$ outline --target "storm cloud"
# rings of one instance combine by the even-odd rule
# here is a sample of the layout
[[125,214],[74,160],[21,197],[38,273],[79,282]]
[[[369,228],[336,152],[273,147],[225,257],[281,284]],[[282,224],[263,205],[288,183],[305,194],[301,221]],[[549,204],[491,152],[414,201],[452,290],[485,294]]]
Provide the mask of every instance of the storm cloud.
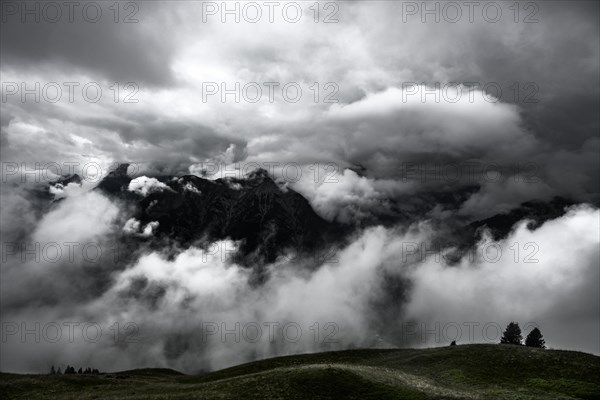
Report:
[[[243,14],[222,14],[223,2],[167,2],[78,3],[71,18],[62,2],[60,19],[43,2],[2,2],[0,71],[2,75],[1,134],[2,333],[13,341],[2,350],[2,371],[43,372],[52,364],[91,364],[104,370],[162,366],[195,373],[274,355],[362,346],[425,346],[446,344],[445,339],[421,338],[422,326],[468,322],[504,324],[514,319],[539,324],[550,346],[599,353],[598,343],[573,337],[598,337],[598,207],[600,203],[600,58],[599,3],[583,1],[519,2],[516,8],[500,2],[481,2],[473,9],[458,1],[459,17],[445,3],[431,2],[429,14],[422,2],[365,1],[320,3],[318,15],[309,3],[281,2],[271,15],[260,1],[261,18],[254,23],[244,12],[252,2],[234,2],[229,6]],[[204,237],[185,245],[155,236],[160,223],[139,221],[126,200],[110,198],[95,186],[121,163],[130,163],[129,195],[145,197],[167,189],[169,180],[187,174],[213,179],[240,178],[226,181],[234,189],[258,166],[267,170],[279,189],[299,192],[321,218],[346,228],[344,240],[332,244],[336,262],[290,255],[263,265],[246,265],[213,249],[235,254],[241,243],[228,239],[207,244]],[[549,202],[558,196],[575,205],[530,230],[526,218],[509,227],[508,236],[494,239],[482,226],[469,254],[450,237],[469,225],[512,210],[529,201]],[[80,340],[86,322],[102,326],[101,339],[64,342],[20,340],[23,323],[27,326],[81,322],[75,329]],[[222,321],[227,328],[257,322],[263,330],[263,340],[232,342],[221,337]],[[57,243],[63,252],[58,262],[32,257],[36,245],[52,252]],[[305,333],[296,341],[284,337],[283,325],[297,323]],[[481,255],[492,243],[502,249],[502,259],[493,262]],[[426,251],[442,241],[452,260]],[[84,182],[56,185],[68,173],[79,173]],[[335,331],[335,341],[314,340],[314,326],[323,336]],[[524,262],[532,244],[537,247],[537,264]],[[273,322],[278,340],[264,341]],[[264,280],[257,284],[252,270],[266,271]],[[283,12],[300,8],[298,21]],[[202,194],[193,184],[185,195]],[[65,243],[78,243],[73,256]],[[472,341],[486,341],[480,329]]]

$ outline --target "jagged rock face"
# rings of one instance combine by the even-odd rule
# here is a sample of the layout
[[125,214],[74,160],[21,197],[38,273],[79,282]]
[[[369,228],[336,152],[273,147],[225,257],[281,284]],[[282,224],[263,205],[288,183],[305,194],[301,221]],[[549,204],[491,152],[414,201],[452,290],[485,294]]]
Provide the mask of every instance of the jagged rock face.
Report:
[[55,181],[50,183],[50,184],[54,186],[59,185],[66,186],[70,184],[71,183],[75,183],[81,185],[82,181],[81,177],[77,174],[71,174],[73,175],[66,176]]
[[573,201],[560,197],[556,197],[548,202],[540,201],[536,200],[522,203],[519,207],[515,208],[508,212],[497,214],[489,218],[472,222],[452,231],[450,238],[451,244],[457,246],[460,250],[454,255],[449,255],[450,260],[454,257],[456,262],[464,252],[476,245],[483,235],[484,230],[489,232],[492,240],[497,241],[505,239],[518,222],[525,220],[529,220],[528,228],[534,230],[541,226],[544,222],[558,218],[562,216],[567,212],[567,208],[575,204]]
[[[208,242],[216,240],[229,239],[240,242],[239,254],[243,260],[249,257],[258,262],[272,262],[282,253],[288,251],[300,253],[321,249],[342,241],[355,227],[328,222],[316,214],[306,199],[291,189],[283,190],[272,180],[264,170],[257,170],[246,179],[233,178],[209,180],[192,175],[156,178],[165,186],[144,196],[127,190],[132,178],[127,175],[128,164],[123,164],[104,178],[96,188],[131,205],[134,210],[131,217],[136,218],[142,226],[158,221],[151,240],[158,242],[167,237],[184,247],[204,238]],[[484,227],[489,229],[494,240],[499,240],[507,236],[514,225],[524,219],[533,220],[532,229],[551,219],[561,217],[572,202],[562,198],[556,198],[550,202],[533,201],[525,203],[509,212],[460,226],[451,231],[450,238],[441,237],[436,239],[443,245],[445,239],[450,239],[452,245],[464,250],[475,245]],[[410,221],[410,215],[421,215],[431,209],[432,204],[460,204],[475,188],[468,187],[462,191],[445,195],[438,193],[397,205],[397,212],[389,218],[389,224],[401,221]],[[374,219],[373,223],[382,224],[381,219]]]
[[284,251],[306,252],[315,249],[333,239],[341,228],[324,220],[315,213],[306,199],[291,189],[283,190],[277,186],[264,170],[258,170],[246,179],[218,179],[213,181],[190,175],[179,177],[164,177],[160,179],[167,187],[152,192],[144,197],[127,190],[131,178],[127,174],[127,166],[121,166],[104,178],[97,188],[110,196],[116,196],[134,205],[135,211],[133,216],[143,225],[158,221],[158,226],[153,233],[157,239],[167,237],[185,245],[203,238],[210,240],[230,239],[241,242],[239,253],[244,257],[255,257],[265,262],[272,262]]
[[514,225],[523,220],[530,220],[529,229],[536,229],[546,221],[558,218],[564,215],[567,207],[571,206],[575,203],[562,197],[555,197],[549,202],[535,201],[531,201],[523,203],[518,207],[507,213],[498,214],[486,219],[473,222],[466,227],[466,233],[473,235],[482,228],[488,228],[494,240],[500,240],[505,238],[510,232]]
[[130,164],[121,164],[118,168],[111,172],[98,184],[97,189],[98,189],[110,195],[121,195],[125,194],[128,185],[131,180],[127,173],[127,170]]

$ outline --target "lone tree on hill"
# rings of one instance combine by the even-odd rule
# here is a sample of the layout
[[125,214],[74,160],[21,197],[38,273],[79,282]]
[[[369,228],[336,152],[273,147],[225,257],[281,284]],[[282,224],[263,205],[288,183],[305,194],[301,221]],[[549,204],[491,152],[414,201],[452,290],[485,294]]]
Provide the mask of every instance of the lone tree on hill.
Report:
[[525,346],[531,347],[542,348],[542,349],[546,348],[545,344],[545,340],[544,340],[540,330],[538,328],[534,328],[528,335],[525,341]]
[[501,344],[505,344],[522,345],[522,337],[521,330],[518,324],[514,322],[510,322],[505,330],[501,339]]

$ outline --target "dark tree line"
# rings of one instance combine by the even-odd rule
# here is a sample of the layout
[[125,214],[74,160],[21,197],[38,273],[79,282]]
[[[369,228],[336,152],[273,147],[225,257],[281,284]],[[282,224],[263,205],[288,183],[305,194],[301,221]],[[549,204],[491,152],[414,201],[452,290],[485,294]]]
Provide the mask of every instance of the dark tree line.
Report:
[[[500,343],[502,344],[523,345],[523,339],[521,329],[518,324],[514,322],[510,322],[504,332]],[[546,348],[544,339],[541,332],[538,328],[534,328],[528,335],[524,343],[526,347]]]
[[[64,373],[65,375],[72,374],[98,374],[100,373],[98,369],[93,369],[89,367],[88,367],[84,370],[80,367],[76,372],[75,367],[68,365],[66,366]],[[52,365],[50,370],[50,374],[52,375],[56,374],[58,375],[63,374],[60,367],[57,368],[59,369],[55,369],[54,365]]]
[[[546,348],[544,339],[541,332],[537,327],[532,330],[527,336],[524,343],[523,342],[522,331],[518,324],[514,322],[510,322],[503,333],[500,343],[503,344],[520,345],[524,345],[528,347],[540,348],[544,349]],[[456,346],[456,341],[452,341],[450,346]]]

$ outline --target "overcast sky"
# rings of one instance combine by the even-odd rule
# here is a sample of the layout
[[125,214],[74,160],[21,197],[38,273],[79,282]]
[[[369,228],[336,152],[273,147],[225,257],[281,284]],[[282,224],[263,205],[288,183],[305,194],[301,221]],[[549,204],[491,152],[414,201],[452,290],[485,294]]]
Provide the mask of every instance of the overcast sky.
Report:
[[[1,67],[4,99],[2,117],[2,159],[38,162],[57,159],[143,162],[173,171],[186,171],[190,164],[219,156],[235,144],[235,161],[256,160],[279,162],[327,162],[364,166],[369,178],[398,177],[401,163],[412,161],[445,162],[478,159],[485,163],[536,162],[553,191],[598,192],[598,186],[580,175],[597,176],[598,121],[598,5],[594,2],[556,2],[521,4],[517,11],[502,3],[482,3],[471,8],[459,2],[459,8],[437,4],[439,13],[428,14],[418,2],[358,2],[324,3],[319,6],[318,23],[310,3],[302,3],[302,15],[296,23],[296,3],[271,9],[257,2],[259,8],[237,3],[239,14],[224,14],[220,3],[186,1],[182,3],[165,2],[121,3],[118,16],[105,4],[73,8],[71,22],[68,8],[61,6],[61,16],[40,6],[40,23],[33,23],[34,15],[22,15],[25,5],[15,10],[4,5]],[[222,102],[220,84],[230,89],[256,83],[263,91],[254,104],[256,86],[250,86],[237,104],[232,93]],[[40,82],[41,102],[28,95],[24,103],[9,82],[24,83],[30,88]],[[422,100],[423,89],[403,97],[402,90],[412,83],[441,87],[438,104],[433,93]],[[464,88],[456,104],[453,84],[474,84],[499,100],[476,93],[471,99]],[[97,104],[88,102],[81,91],[87,83],[98,83],[103,91]],[[283,97],[282,86],[296,82],[303,92],[295,104]],[[56,90],[51,81],[61,86],[62,99],[50,104]],[[219,93],[208,95],[207,83],[217,83]],[[267,82],[278,82],[271,102]],[[71,103],[66,82],[76,82]],[[114,103],[115,82],[119,85],[121,102]],[[91,23],[98,7],[103,11],[98,22]],[[87,89],[88,97],[95,98],[94,87]],[[252,24],[258,8],[262,18]],[[127,95],[138,103],[123,103]],[[315,82],[320,96],[315,103]]]
[[[2,2],[0,74],[2,83],[0,156],[4,167],[14,162],[34,169],[36,163],[97,163],[105,171],[116,162],[134,162],[139,175],[198,173],[206,163],[280,163],[297,163],[304,171],[302,179],[290,183],[326,219],[346,222],[382,211],[391,201],[433,191],[452,191],[477,184],[455,215],[470,222],[510,210],[524,201],[562,196],[586,204],[537,233],[512,232],[519,241],[536,240],[550,247],[564,246],[564,260],[579,260],[573,271],[555,261],[547,265],[549,279],[534,291],[538,274],[521,272],[514,263],[497,273],[487,274],[484,266],[474,274],[466,261],[455,271],[431,264],[405,274],[415,285],[415,294],[402,316],[415,320],[466,319],[470,316],[441,308],[448,303],[462,309],[493,292],[498,298],[472,312],[476,319],[542,318],[555,329],[555,345],[598,353],[598,250],[598,215],[600,163],[600,61],[599,2],[589,1],[507,2],[479,2],[472,8],[464,3],[431,3],[392,1],[334,2],[278,2],[273,9],[263,3],[231,2],[225,14],[222,2],[182,1],[132,2],[82,2],[70,9],[59,2],[49,7],[42,2]],[[95,194],[85,202],[102,210],[91,211],[76,200],[39,219],[34,206],[13,184],[19,176],[2,171],[3,240],[23,237],[77,239],[104,236],[119,217],[117,207]],[[361,278],[378,288],[376,268],[385,268],[405,233],[377,227],[360,235],[343,253],[354,270],[341,270],[301,283],[288,276],[264,289],[283,304],[272,310],[275,315],[309,320],[308,308],[288,314],[281,311],[315,289],[325,303],[330,276],[350,276],[340,291],[351,298]],[[110,297],[132,273],[115,276],[114,286],[80,308],[59,304],[48,314],[61,318],[91,316],[111,322],[110,311],[122,307],[131,316],[139,305],[112,304]],[[3,267],[3,301],[10,295],[16,305],[10,316],[31,321],[45,313],[35,306],[35,296],[9,288],[17,281],[29,289],[33,272],[15,272],[15,267]],[[243,285],[244,272],[232,272],[212,289],[225,297],[229,290],[241,290],[241,298],[221,306],[220,313],[232,318],[253,315],[253,307],[226,314],[246,303],[263,305],[259,295]],[[406,179],[407,165],[421,165],[430,170],[471,164],[501,172],[496,179],[469,179],[464,169],[458,179]],[[348,319],[347,343],[364,343],[368,312],[351,318],[352,307],[338,299],[322,315]],[[501,301],[513,276],[519,276],[520,303],[543,297],[552,299],[549,304],[531,306],[531,312],[499,312]],[[207,364],[179,357],[161,359],[163,364],[189,370],[220,367],[240,361],[233,352],[224,355],[215,351]],[[157,324],[152,329],[174,339],[168,316],[175,306],[168,304],[156,314],[138,310],[140,318]],[[150,253],[131,267],[141,275],[151,275],[151,265],[186,265],[187,252],[174,261]],[[311,165],[332,163],[336,184],[314,184]],[[576,345],[557,325],[567,319],[577,324],[578,332],[596,331]],[[3,367],[32,371],[31,361],[15,362],[15,356],[3,357]],[[465,297],[443,292],[449,281],[472,288]],[[350,261],[360,243],[371,244],[364,263]],[[42,280],[55,283],[47,291],[67,290],[55,281],[67,270],[54,270]],[[134,368],[149,361],[123,355],[117,365]],[[115,353],[108,350],[96,359],[106,369]],[[97,217],[101,228],[91,233],[85,221]],[[356,309],[371,300],[358,290]],[[557,232],[573,232],[563,243],[554,237]],[[184,268],[179,281],[189,283],[191,270]],[[210,265],[215,276],[221,276],[222,264]],[[211,313],[199,301],[193,310]],[[277,285],[291,290],[287,301]],[[578,292],[573,304],[558,307]],[[64,218],[73,218],[68,228],[61,228]],[[58,357],[55,350],[47,350],[47,358]],[[547,250],[545,260],[558,259]],[[570,242],[584,246],[575,251]],[[249,349],[244,359],[256,356]],[[431,291],[440,294],[424,300]],[[421,230],[417,237],[430,237]]]

